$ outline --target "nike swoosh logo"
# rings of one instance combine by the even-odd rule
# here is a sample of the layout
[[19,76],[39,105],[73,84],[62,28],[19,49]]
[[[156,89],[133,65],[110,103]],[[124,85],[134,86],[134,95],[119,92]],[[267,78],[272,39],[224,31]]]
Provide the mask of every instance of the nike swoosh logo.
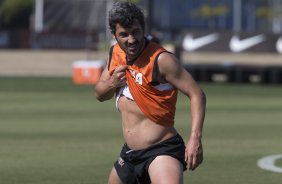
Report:
[[244,39],[240,40],[238,36],[232,36],[231,41],[230,39],[230,44],[229,44],[231,51],[236,52],[240,52],[245,50],[262,42],[265,40],[265,36],[261,34],[262,35],[259,35]]
[[282,54],[282,37],[281,35],[277,41],[276,46],[277,51]]
[[183,41],[183,43],[182,45],[185,50],[189,51],[193,51],[199,48],[211,43],[215,41],[219,38],[219,35],[217,33],[213,33],[208,35],[196,38],[193,38],[191,34],[186,35]]

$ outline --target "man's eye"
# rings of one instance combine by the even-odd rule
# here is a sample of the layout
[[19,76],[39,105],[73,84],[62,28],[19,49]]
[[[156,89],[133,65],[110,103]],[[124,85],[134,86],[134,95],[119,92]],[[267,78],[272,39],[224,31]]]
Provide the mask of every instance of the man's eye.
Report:
[[133,35],[138,35],[140,32],[140,30],[135,30],[133,33]]
[[121,33],[120,36],[123,37],[127,37],[128,35],[124,33]]

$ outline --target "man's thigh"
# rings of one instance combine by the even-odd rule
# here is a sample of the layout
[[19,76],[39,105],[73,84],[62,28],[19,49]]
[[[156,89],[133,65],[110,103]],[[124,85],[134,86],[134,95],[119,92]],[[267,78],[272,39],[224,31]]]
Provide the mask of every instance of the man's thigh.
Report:
[[109,184],[124,184],[122,182],[117,174],[115,167],[114,166],[109,176],[108,183]]
[[183,182],[183,166],[181,162],[173,157],[165,155],[162,155],[155,158],[150,165],[148,170],[152,184],[182,184]]

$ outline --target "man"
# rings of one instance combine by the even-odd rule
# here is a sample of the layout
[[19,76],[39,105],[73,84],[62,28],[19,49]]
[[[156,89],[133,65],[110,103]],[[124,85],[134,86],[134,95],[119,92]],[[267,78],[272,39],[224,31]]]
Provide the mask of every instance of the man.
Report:
[[[205,111],[205,96],[203,92],[192,78],[190,74],[184,69],[174,55],[170,53],[155,43],[148,41],[144,36],[144,16],[140,9],[131,3],[125,2],[117,2],[113,7],[109,13],[109,25],[113,37],[117,42],[111,49],[107,66],[104,70],[96,86],[96,98],[100,101],[110,100],[116,94],[116,107],[120,111],[122,122],[123,136],[125,140],[125,144],[122,149],[119,160],[115,163],[108,180],[108,184],[125,184],[146,183],[161,184],[165,183],[172,184],[178,184],[183,183],[183,171],[186,170],[186,162],[190,170],[194,170],[203,160],[203,153],[201,140]],[[186,148],[182,139],[174,127],[174,119],[177,94],[177,88],[189,97],[191,106],[192,124],[191,131]]]

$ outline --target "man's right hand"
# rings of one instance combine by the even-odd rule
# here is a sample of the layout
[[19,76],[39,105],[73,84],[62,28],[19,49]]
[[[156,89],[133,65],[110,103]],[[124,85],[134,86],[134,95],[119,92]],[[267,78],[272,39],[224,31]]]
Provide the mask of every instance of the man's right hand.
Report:
[[110,79],[112,84],[117,88],[117,87],[121,87],[125,85],[126,85],[126,71],[128,67],[127,65],[121,65],[119,66],[113,71]]

